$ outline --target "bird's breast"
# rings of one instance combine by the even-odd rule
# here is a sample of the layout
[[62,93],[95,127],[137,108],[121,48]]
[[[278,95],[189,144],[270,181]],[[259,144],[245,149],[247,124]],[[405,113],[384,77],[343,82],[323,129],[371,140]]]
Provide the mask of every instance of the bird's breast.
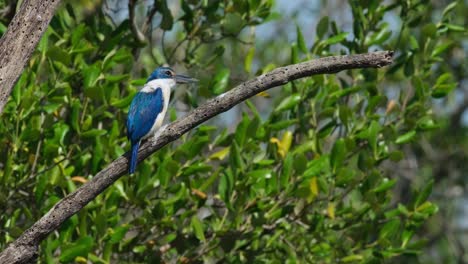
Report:
[[160,84],[160,86],[154,89],[160,88],[162,92],[163,98],[163,105],[161,110],[158,114],[150,130],[142,139],[145,139],[155,134],[163,124],[164,120],[168,107],[170,99],[171,86],[167,85]]

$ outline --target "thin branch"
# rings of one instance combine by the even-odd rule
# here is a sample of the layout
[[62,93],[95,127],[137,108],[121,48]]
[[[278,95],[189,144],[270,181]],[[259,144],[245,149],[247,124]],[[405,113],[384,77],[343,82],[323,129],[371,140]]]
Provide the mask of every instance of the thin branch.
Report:
[[158,1],[154,0],[153,4],[151,8],[148,12],[145,20],[140,30],[137,24],[136,18],[135,15],[135,11],[137,3],[138,0],[129,0],[128,5],[129,18],[130,22],[130,27],[133,34],[136,40],[140,43],[145,43],[146,39],[145,35],[148,33],[150,28],[152,24],[153,19],[156,14],[157,10],[157,2]]
[[[393,52],[389,51],[384,51],[356,55],[336,56],[323,58],[278,68],[272,71],[245,82],[227,92],[212,99],[192,111],[185,117],[170,124],[161,133],[157,139],[152,138],[142,144],[138,157],[140,162],[164,146],[180,137],[200,124],[213,117],[228,110],[247,99],[265,90],[282,85],[294,80],[318,74],[330,74],[349,69],[368,68],[379,68],[391,64]],[[37,257],[39,244],[52,232],[58,228],[62,223],[75,214],[113,183],[126,174],[128,166],[128,152],[112,162],[89,181],[57,203],[40,219],[0,254],[0,263],[29,263]]]
[[171,53],[167,59],[167,60],[171,65],[171,63],[173,60],[175,54],[178,49],[184,42],[188,40],[187,35],[186,37],[177,43],[173,49]]
[[38,159],[40,154],[40,150],[42,145],[43,139],[43,130],[44,130],[43,126],[45,118],[45,116],[44,112],[41,112],[40,125],[40,138],[41,138],[36,148],[36,150],[33,163],[31,170],[30,177],[28,178],[32,178],[35,172],[36,167]]
[[131,30],[136,40],[140,43],[144,43],[145,41],[145,36],[143,32],[138,29],[140,28],[138,28],[135,16],[135,10],[137,2],[137,0],[129,0],[128,4],[128,8],[130,25]]
[[24,0],[20,8],[9,25],[7,30],[0,40],[0,113],[2,112],[13,87],[16,83],[30,57],[35,49],[40,39],[47,28],[49,23],[61,1],[59,0],[46,0],[42,1],[30,0]]
[[171,63],[170,63],[168,55],[166,50],[165,39],[166,35],[166,31],[164,31],[162,32],[161,43],[161,47],[162,53],[164,57],[166,63],[168,63],[173,64]]
[[150,28],[148,33],[149,45],[149,53],[151,57],[155,63],[156,65],[160,65],[163,63],[159,61],[159,59],[155,56],[154,52],[154,48],[153,31],[153,26],[154,25],[150,24]]
[[155,15],[157,11],[157,0],[154,0],[153,4],[151,8],[148,12],[147,17],[142,27],[142,32],[145,34],[147,34],[152,25],[153,18]]

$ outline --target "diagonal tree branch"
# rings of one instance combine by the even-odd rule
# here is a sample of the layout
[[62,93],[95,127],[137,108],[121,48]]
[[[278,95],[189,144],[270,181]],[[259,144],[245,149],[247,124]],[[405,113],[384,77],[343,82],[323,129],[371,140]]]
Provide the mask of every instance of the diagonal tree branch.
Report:
[[59,0],[44,0],[40,1],[34,0],[24,0],[19,10],[9,25],[7,30],[0,40],[0,114],[1,114],[8,99],[12,89],[16,83],[29,59],[46,29],[56,10],[61,1]]
[[[234,106],[262,91],[285,84],[296,79],[319,74],[329,74],[349,69],[366,68],[379,68],[392,63],[393,51],[382,51],[363,54],[327,57],[278,68],[241,84],[229,91],[210,100],[191,112],[185,117],[172,123],[161,133],[157,139],[153,138],[143,143],[138,156],[139,162],[169,143],[177,139],[198,125],[215,116],[230,109]],[[69,218],[76,213],[127,172],[128,160],[128,152],[124,156],[117,158],[88,182],[58,202],[54,207],[16,240],[9,245],[0,255],[0,263],[30,263],[37,256],[39,243]]]

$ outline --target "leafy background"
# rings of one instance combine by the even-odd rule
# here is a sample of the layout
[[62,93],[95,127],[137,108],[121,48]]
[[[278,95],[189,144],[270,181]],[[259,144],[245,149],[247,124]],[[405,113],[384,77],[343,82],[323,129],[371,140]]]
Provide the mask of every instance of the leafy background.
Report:
[[[168,121],[173,121],[208,98],[222,93],[236,84],[279,66],[325,56],[381,50],[395,50],[395,64],[382,70],[355,70],[299,80],[260,94],[192,131],[139,164],[137,175],[125,176],[41,243],[40,263],[78,263],[231,262],[279,263],[314,262],[325,263],[348,262],[462,263],[467,261],[466,182],[468,140],[467,127],[467,60],[466,1],[439,1],[419,0],[397,1],[287,1],[279,0],[129,1],[134,14],[129,13],[129,2],[113,0],[95,1],[64,1],[15,87],[0,122],[0,245],[3,249],[58,201],[81,185],[129,148],[125,135],[126,112],[133,96],[154,68],[166,63],[201,80],[198,86],[178,87],[173,93]],[[0,32],[4,32],[16,9],[17,1],[3,0],[0,4]],[[146,20],[154,12],[154,19]]]

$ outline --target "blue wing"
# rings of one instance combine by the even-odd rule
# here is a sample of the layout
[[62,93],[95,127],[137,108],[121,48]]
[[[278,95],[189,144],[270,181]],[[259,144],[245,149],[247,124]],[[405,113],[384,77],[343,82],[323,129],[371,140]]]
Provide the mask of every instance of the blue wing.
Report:
[[151,129],[157,117],[161,112],[163,108],[164,100],[161,88],[157,88],[154,92],[146,93],[142,92],[138,92],[133,99],[128,113],[127,122],[127,137],[133,144],[139,142]]

